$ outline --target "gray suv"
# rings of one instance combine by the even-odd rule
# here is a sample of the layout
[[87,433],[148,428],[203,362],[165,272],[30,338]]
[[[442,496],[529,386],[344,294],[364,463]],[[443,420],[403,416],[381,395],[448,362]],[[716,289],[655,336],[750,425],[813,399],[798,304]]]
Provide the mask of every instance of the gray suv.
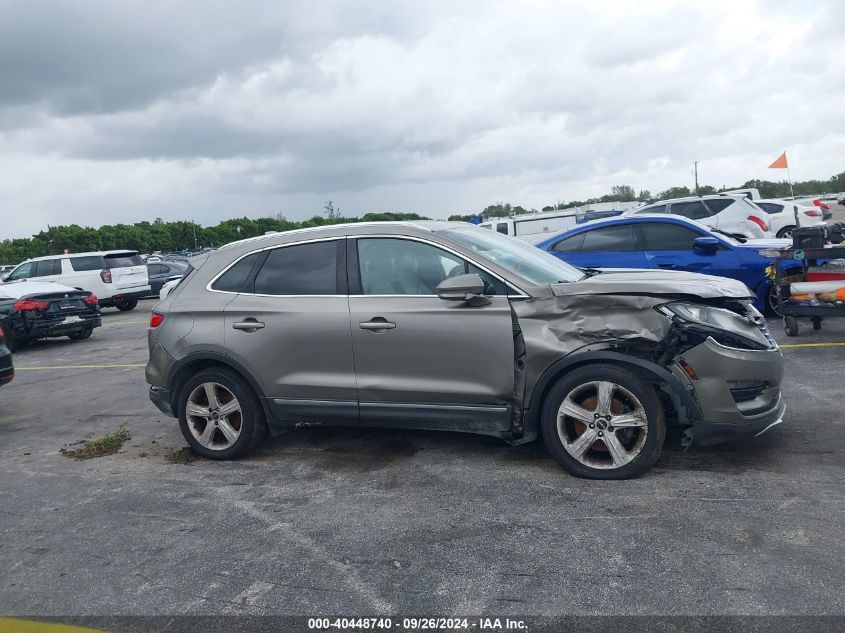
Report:
[[194,451],[212,459],[237,458],[257,446],[266,430],[275,435],[299,423],[313,423],[449,430],[487,434],[518,445],[542,437],[552,456],[573,475],[602,479],[636,477],[659,459],[668,424],[682,425],[686,437],[703,444],[722,437],[750,438],[781,422],[785,407],[781,399],[782,355],[752,303],[752,292],[734,280],[674,271],[578,269],[519,240],[463,223],[423,222],[337,225],[270,235],[234,243],[208,255],[192,258],[189,272],[167,298],[154,307],[149,330],[150,359],[146,371],[152,401],[166,414],[178,418],[182,432]]

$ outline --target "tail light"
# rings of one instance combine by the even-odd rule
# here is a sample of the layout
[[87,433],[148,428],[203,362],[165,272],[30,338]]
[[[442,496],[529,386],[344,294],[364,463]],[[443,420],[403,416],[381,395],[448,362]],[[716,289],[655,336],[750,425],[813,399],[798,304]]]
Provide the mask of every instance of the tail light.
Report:
[[106,269],[101,270],[100,275],[101,278],[104,283],[112,283],[112,275],[111,270],[106,268]]
[[813,199],[813,202],[814,206],[821,206],[821,202],[820,199]]
[[83,297],[83,302],[87,305],[94,306],[98,305],[98,299],[95,295],[91,295],[84,298]]
[[34,311],[47,309],[49,306],[49,301],[41,301],[29,299],[17,301],[14,305],[14,309],[20,312]]
[[158,313],[152,312],[149,325],[150,328],[157,328],[163,323],[164,319],[164,315]]
[[819,205],[821,209],[825,210],[829,210],[830,209],[830,205],[823,203]]
[[808,210],[804,211],[804,214],[810,217],[820,217],[820,213],[818,211],[814,210]]
[[767,223],[762,219],[752,215],[747,217],[748,220],[753,222],[759,226],[764,232],[768,232],[769,229]]

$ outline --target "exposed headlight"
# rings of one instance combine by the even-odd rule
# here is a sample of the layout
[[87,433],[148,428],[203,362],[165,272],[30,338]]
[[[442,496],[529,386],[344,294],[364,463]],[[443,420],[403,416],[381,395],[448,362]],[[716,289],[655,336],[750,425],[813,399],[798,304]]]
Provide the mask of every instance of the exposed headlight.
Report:
[[734,336],[739,336],[754,342],[765,348],[770,348],[772,344],[761,330],[755,324],[738,314],[729,310],[701,304],[684,302],[674,302],[660,306],[661,310],[676,315],[686,322],[712,329],[726,332]]

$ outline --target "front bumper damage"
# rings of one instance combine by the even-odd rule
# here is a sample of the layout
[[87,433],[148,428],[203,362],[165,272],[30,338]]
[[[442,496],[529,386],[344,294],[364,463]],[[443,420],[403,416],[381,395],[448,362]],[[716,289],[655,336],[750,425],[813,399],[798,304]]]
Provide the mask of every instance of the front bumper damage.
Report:
[[784,415],[785,407],[780,388],[783,372],[783,357],[777,346],[767,350],[738,349],[721,344],[712,337],[675,357],[669,369],[698,404],[700,415],[691,419],[695,444],[706,445],[729,439],[745,439],[759,435],[780,423]]

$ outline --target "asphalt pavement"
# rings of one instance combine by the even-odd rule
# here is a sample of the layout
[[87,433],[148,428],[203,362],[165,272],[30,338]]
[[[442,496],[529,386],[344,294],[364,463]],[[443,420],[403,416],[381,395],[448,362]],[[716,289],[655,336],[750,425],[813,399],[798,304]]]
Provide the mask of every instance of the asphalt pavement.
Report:
[[[0,615],[107,615],[376,614],[380,613],[525,615],[598,614],[845,614],[845,415],[845,386],[841,380],[845,321],[827,320],[820,332],[803,325],[800,337],[787,341],[777,321],[772,323],[776,336],[794,347],[785,347],[787,415],[783,424],[758,439],[716,448],[682,450],[674,437],[656,466],[639,480],[604,482],[576,479],[559,468],[539,443],[518,447],[474,435],[392,430],[307,428],[268,441],[255,455],[237,462],[169,462],[166,455],[185,446],[174,420],[162,416],[148,400],[144,376],[147,320],[152,301],[143,301],[133,313],[104,310],[103,325],[88,341],[55,340],[36,343],[16,354],[16,379],[0,393]],[[125,423],[133,438],[116,454],[79,462],[61,455],[61,448],[114,431]]]

